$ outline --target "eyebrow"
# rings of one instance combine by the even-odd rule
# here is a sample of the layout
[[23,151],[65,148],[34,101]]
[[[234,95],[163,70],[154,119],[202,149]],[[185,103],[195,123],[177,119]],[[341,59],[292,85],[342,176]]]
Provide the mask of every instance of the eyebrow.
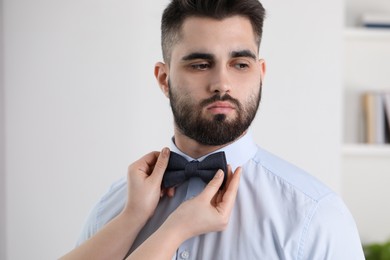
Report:
[[196,53],[192,53],[183,57],[182,58],[183,61],[187,61],[199,59],[208,60],[214,60],[214,55],[212,54],[206,53],[194,52]]
[[248,50],[242,50],[238,51],[232,51],[230,54],[231,57],[234,58],[246,57],[251,58],[255,60],[257,60],[257,57],[252,51]]
[[[198,59],[205,60],[214,60],[215,58],[214,54],[198,52],[194,52],[182,57],[182,61],[189,61]],[[247,57],[253,59],[253,60],[257,60],[257,56],[252,51],[248,50],[241,50],[237,51],[234,51],[230,52],[230,57],[233,58]]]

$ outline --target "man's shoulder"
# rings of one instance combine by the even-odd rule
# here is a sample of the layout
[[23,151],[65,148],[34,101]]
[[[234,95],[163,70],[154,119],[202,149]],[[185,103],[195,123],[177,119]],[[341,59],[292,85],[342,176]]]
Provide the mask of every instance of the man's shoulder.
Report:
[[89,214],[85,222],[83,229],[78,238],[77,245],[81,244],[83,242],[95,234],[99,230],[107,223],[121,212],[126,202],[127,196],[127,181],[125,177],[122,178],[114,182],[105,193],[98,201],[92,209]]
[[123,177],[111,184],[108,190],[101,198],[98,204],[99,208],[98,216],[104,223],[120,213],[124,207],[127,197],[127,181],[126,177]]
[[309,198],[315,201],[318,201],[332,194],[333,195],[336,193],[321,181],[301,168],[260,147],[259,146],[257,152],[253,160],[262,173],[268,176],[270,180],[282,183],[284,187],[287,187],[297,193],[300,193]]

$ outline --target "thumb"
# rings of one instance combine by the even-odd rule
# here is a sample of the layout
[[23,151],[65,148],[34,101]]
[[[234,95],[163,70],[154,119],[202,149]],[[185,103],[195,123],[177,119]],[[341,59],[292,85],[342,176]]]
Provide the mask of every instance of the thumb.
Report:
[[164,147],[158,157],[152,173],[150,176],[150,177],[152,181],[157,183],[160,185],[162,181],[162,179],[168,164],[170,151],[169,148]]
[[224,176],[223,170],[219,169],[213,178],[207,185],[200,195],[206,199],[212,200],[212,199],[219,190],[223,182]]

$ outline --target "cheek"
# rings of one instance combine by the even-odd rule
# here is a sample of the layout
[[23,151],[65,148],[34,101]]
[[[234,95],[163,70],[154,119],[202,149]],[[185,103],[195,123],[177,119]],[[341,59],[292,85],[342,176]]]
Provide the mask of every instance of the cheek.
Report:
[[192,78],[191,80],[179,79],[174,82],[174,84],[172,81],[171,87],[175,93],[179,94],[181,96],[185,97],[185,99],[190,100],[198,100],[202,98],[202,91],[204,91],[204,85],[195,79]]
[[261,81],[261,74],[254,71],[250,71],[252,72],[244,73],[238,73],[234,74],[231,78],[232,87],[234,87],[243,91],[254,91],[250,89],[252,89],[256,86],[259,86]]
[[251,71],[251,72],[239,74],[235,76],[235,81],[242,85],[249,86],[259,85],[261,80],[261,75],[259,72],[255,71]]
[[238,98],[243,99],[245,99],[259,92],[260,84],[260,82],[252,81],[252,83],[250,84],[243,84],[241,81],[241,85],[239,82],[236,88],[233,90],[235,90],[235,94]]
[[243,87],[236,93],[236,97],[244,106],[247,104],[252,103],[256,101],[260,92],[260,81],[256,84],[258,85],[254,85],[252,84],[251,86]]

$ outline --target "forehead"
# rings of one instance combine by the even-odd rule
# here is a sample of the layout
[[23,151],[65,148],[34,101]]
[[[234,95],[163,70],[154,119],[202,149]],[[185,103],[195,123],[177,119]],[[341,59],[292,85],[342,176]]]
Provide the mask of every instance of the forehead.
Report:
[[198,51],[203,51],[211,53],[220,52],[229,52],[243,49],[247,49],[257,53],[257,47],[256,38],[251,24],[248,18],[240,16],[233,16],[220,20],[201,17],[188,17],[183,23],[181,30],[179,41],[173,46],[172,53],[172,59],[175,54],[183,54],[187,52]]

